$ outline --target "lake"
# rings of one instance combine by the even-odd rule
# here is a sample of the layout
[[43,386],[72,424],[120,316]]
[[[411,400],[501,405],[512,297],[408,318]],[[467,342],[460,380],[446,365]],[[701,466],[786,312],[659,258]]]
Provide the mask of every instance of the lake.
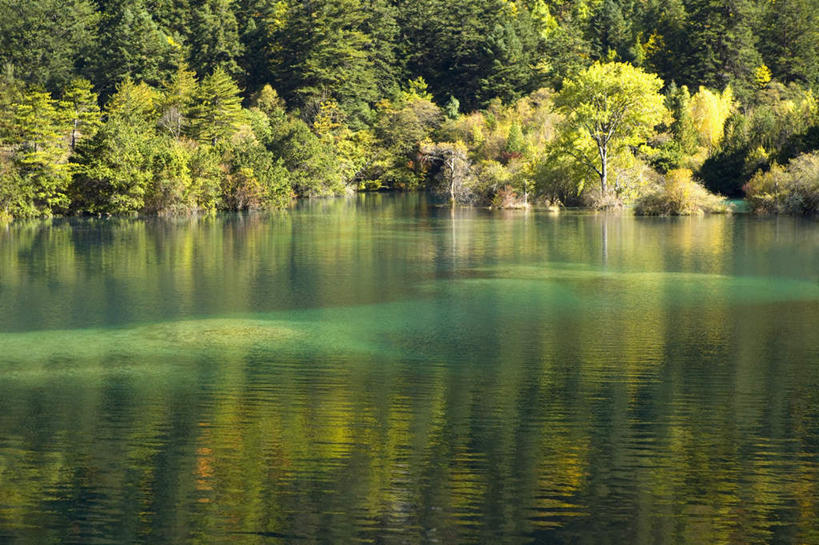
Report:
[[301,203],[292,211],[165,219],[77,219],[15,224],[0,230],[0,543],[7,544],[530,544],[676,544],[819,543],[819,222],[792,218],[717,217],[651,218],[598,214],[436,208],[423,195],[372,195]]

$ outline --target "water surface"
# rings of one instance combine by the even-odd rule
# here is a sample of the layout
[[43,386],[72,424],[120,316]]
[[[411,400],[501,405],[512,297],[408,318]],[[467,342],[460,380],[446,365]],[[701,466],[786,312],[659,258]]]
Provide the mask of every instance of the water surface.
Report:
[[552,544],[819,543],[819,223],[790,218],[716,217],[674,219],[435,208],[419,195],[370,195],[348,200],[306,202],[286,213],[138,220],[67,220],[14,225],[0,232],[0,542],[12,544],[283,544]]

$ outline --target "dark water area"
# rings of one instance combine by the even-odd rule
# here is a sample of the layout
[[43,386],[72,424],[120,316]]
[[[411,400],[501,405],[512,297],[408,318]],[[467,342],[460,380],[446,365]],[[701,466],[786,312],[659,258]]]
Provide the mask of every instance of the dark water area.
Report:
[[304,202],[291,212],[174,219],[55,220],[0,228],[0,543],[6,544],[554,544],[819,544],[819,223],[793,218],[716,217],[664,218],[436,208],[421,195],[361,195],[354,199]]

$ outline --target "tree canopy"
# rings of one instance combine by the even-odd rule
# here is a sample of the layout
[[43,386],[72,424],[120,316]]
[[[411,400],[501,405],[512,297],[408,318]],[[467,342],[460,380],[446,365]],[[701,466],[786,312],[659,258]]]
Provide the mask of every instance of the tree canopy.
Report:
[[666,113],[663,96],[659,93],[664,84],[659,78],[627,63],[595,63],[576,77],[566,80],[557,101],[558,108],[565,114],[566,138],[566,152],[595,172],[599,177],[603,193],[608,192],[608,166],[611,153],[624,146],[637,145],[652,135],[654,129],[663,119]]

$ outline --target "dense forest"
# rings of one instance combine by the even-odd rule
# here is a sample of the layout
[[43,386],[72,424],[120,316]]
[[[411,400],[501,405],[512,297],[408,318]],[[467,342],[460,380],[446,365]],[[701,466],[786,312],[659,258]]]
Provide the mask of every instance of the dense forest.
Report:
[[726,211],[725,197],[746,197],[753,211],[815,215],[819,207],[819,112],[815,91],[819,85],[819,0],[28,0],[0,0],[4,15],[0,23],[0,219],[72,214],[166,213],[284,207],[295,197],[335,195],[358,190],[427,188],[454,202],[502,207],[530,205],[614,207],[631,206],[641,214],[679,214]]

